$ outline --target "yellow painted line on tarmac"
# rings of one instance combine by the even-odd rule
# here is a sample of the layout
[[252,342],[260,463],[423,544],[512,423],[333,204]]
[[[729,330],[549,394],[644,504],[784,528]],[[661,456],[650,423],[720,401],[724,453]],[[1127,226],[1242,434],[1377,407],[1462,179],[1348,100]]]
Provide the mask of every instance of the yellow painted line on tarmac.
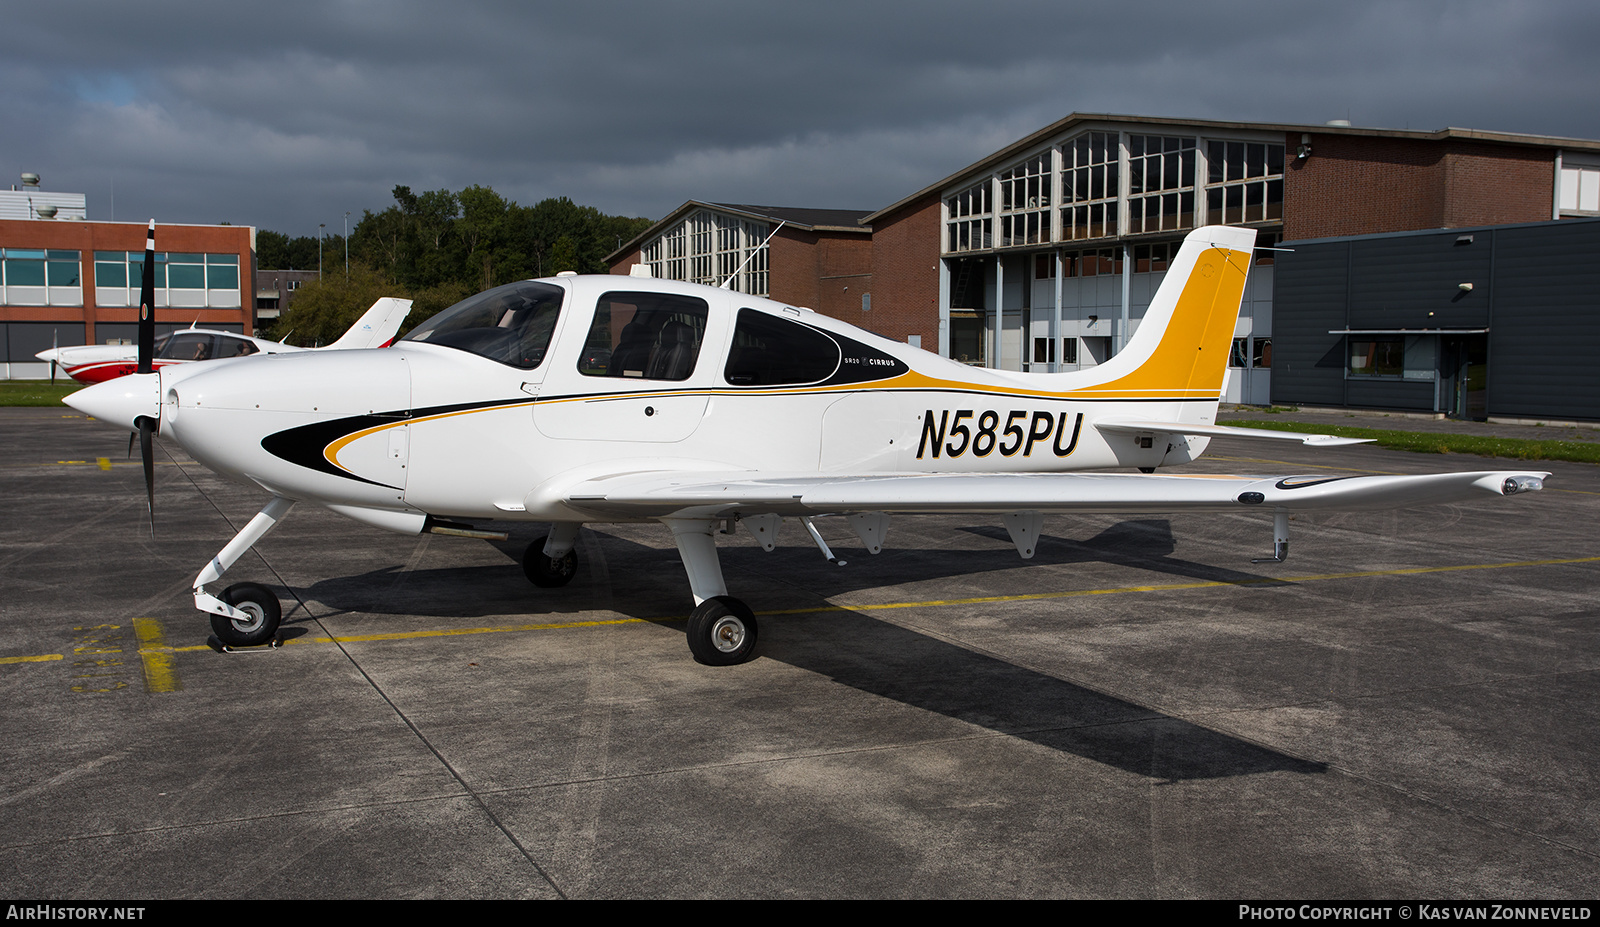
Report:
[[112,464],[108,457],[100,457],[96,459],[98,465],[101,470],[111,470]]
[[362,635],[326,636],[294,638],[285,642],[285,646],[299,644],[377,642],[495,633],[566,629],[638,623],[653,623],[688,620],[686,615],[681,617],[658,619],[627,618],[565,622],[524,624],[512,626],[436,630],[431,631],[395,632]]
[[174,660],[170,650],[166,646],[164,630],[159,621],[153,618],[134,618],[133,623],[140,645],[138,652],[143,666],[146,691],[153,694],[180,691],[183,687],[178,677]]
[[[1291,585],[1336,580],[1593,563],[1600,562],[1600,555],[1587,557],[1362,571],[1228,581],[1215,581],[1112,587],[1108,588],[899,602],[832,605],[756,612],[760,616],[770,616],[998,604],[1091,596],[1243,586]],[[499,633],[561,630],[643,623],[663,624],[686,621],[687,615],[650,618],[625,618],[533,623],[502,626],[331,636],[305,636],[284,641],[283,646],[401,641]],[[211,650],[209,645],[165,646],[163,628],[153,619],[134,619],[140,642],[139,655],[145,663],[147,684],[151,691],[175,691],[182,688],[169,662],[156,659],[170,655]],[[62,660],[59,654],[0,658],[0,664]],[[175,688],[155,688],[168,683]]]

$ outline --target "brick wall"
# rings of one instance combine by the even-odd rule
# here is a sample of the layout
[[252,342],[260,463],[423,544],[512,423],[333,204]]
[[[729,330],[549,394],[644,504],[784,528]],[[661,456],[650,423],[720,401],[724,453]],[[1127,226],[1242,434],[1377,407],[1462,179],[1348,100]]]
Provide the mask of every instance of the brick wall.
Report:
[[1441,141],[1313,134],[1309,158],[1292,159],[1301,139],[1297,133],[1286,135],[1286,149],[1292,156],[1285,177],[1284,238],[1301,239],[1549,220],[1553,201],[1553,152],[1465,140]]
[[1454,141],[1447,149],[1444,157],[1446,194],[1443,226],[1447,228],[1543,221],[1552,219],[1554,202],[1554,153],[1548,149],[1527,149],[1510,146]]
[[906,341],[909,335],[920,335],[924,349],[937,351],[939,332],[939,250],[942,237],[940,200],[936,194],[931,194],[912,202],[874,222],[872,257],[872,311],[861,315],[871,316],[862,327],[898,341]]
[[623,253],[611,262],[609,273],[615,275],[627,275],[631,273],[631,268],[641,262],[641,251],[637,246]]
[[1291,155],[1284,186],[1284,238],[1303,239],[1441,227],[1444,212],[1445,188],[1442,145],[1430,142],[1401,139],[1312,134],[1310,157],[1303,159],[1291,158],[1301,142],[1298,134],[1286,136],[1286,152]]

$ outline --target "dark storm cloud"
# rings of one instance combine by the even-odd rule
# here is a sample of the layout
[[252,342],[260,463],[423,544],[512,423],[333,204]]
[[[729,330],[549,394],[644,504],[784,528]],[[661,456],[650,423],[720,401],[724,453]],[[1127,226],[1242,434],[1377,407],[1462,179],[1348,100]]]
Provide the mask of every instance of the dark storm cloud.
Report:
[[281,3],[242,13],[227,3],[41,4],[0,33],[1,171],[38,170],[50,189],[88,192],[92,216],[118,218],[235,222],[309,235],[320,221],[339,229],[345,210],[383,209],[395,183],[419,189],[485,184],[522,203],[558,194],[614,212],[658,217],[687,198],[870,209],[883,206],[1074,110],[1207,118],[1319,123],[1347,116],[1358,124],[1433,129],[1447,125],[1600,138],[1591,60],[1600,14],[1584,3],[1065,4],[1057,3],[523,3],[335,2]]

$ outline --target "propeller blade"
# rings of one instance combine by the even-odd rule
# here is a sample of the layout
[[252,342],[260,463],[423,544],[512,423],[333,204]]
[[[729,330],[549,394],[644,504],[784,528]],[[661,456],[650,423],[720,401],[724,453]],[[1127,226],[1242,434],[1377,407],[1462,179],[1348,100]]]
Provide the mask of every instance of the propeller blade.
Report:
[[154,316],[155,244],[155,223],[153,219],[149,222],[142,274],[138,336],[138,373],[153,373],[153,362],[155,330]]
[[139,437],[143,468],[147,491],[147,503],[150,515],[151,537],[154,538],[154,520],[153,505],[154,491],[153,450],[153,439],[154,423],[147,417],[139,417]]
[[[51,376],[50,380],[53,385],[56,380],[57,366],[57,362],[52,356],[51,365]],[[53,330],[52,345],[52,351],[59,350],[59,345],[58,341],[59,337],[59,330]]]

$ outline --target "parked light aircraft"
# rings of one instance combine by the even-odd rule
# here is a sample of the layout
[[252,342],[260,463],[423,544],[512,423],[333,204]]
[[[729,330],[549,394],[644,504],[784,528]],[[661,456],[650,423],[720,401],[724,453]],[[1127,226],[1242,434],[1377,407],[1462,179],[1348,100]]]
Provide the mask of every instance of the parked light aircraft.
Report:
[[[749,606],[727,593],[714,536],[741,523],[770,551],[782,518],[797,518],[831,560],[812,517],[845,514],[868,550],[879,552],[892,514],[967,513],[1000,516],[1022,557],[1031,557],[1045,515],[1055,513],[1272,512],[1275,563],[1287,557],[1289,511],[1440,503],[1539,490],[1546,472],[1490,471],[1413,476],[1307,477],[1172,475],[1153,472],[1196,459],[1215,435],[1334,445],[1349,439],[1217,426],[1214,418],[1256,234],[1252,230],[1209,226],[1188,235],[1138,330],[1121,353],[1093,369],[1051,375],[975,369],[799,308],[722,289],[646,278],[568,275],[493,288],[440,313],[386,350],[280,355],[134,375],[74,393],[66,402],[97,418],[169,437],[216,472],[267,491],[271,501],[199,574],[192,591],[219,639],[232,647],[269,642],[280,620],[280,602],[266,587],[240,582],[215,595],[207,588],[302,500],[392,531],[504,538],[475,524],[487,520],[551,522],[550,532],[526,548],[524,572],[536,586],[560,586],[574,578],[578,531],[583,522],[660,521],[673,533],[694,597],[687,642],[700,662],[725,666],[751,658],[758,629]],[[1069,472],[1121,467],[1143,473]]]
[[[264,354],[273,354],[311,350],[334,350],[383,347],[392,342],[411,307],[412,300],[385,297],[378,300],[336,341],[322,348],[310,349],[229,332],[192,327],[161,336],[155,340],[153,366],[158,369],[177,364]],[[57,366],[75,380],[89,384],[122,377],[137,372],[137,345],[83,345],[52,348],[34,355],[40,360],[52,363],[52,374]]]

